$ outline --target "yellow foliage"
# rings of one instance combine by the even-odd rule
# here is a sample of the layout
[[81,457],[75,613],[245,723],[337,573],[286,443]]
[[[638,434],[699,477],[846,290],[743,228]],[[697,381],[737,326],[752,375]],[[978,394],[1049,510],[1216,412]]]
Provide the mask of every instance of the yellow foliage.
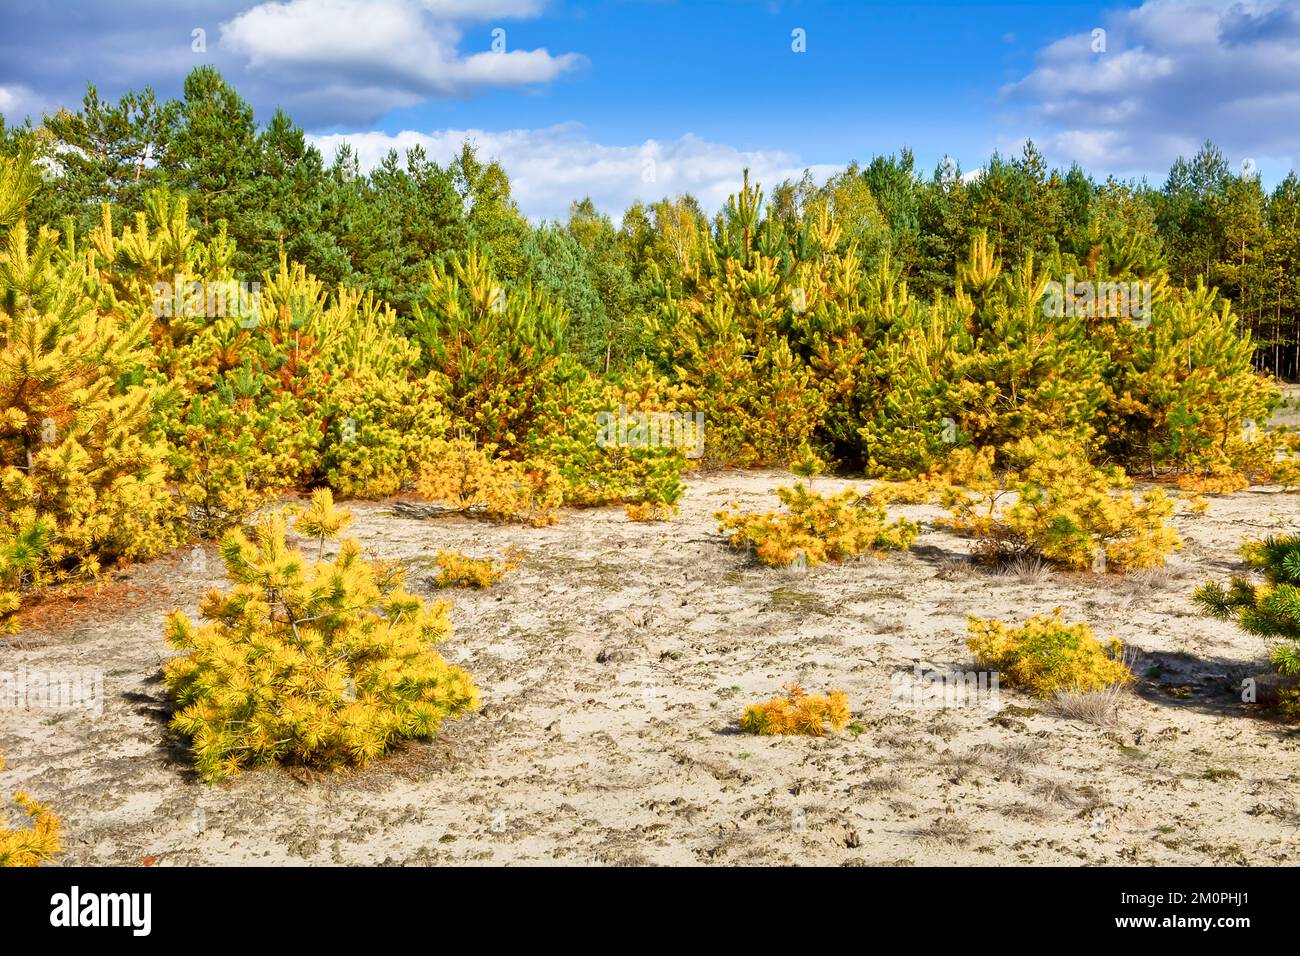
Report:
[[[61,822],[48,806],[34,801],[27,793],[19,792],[14,796],[14,801],[32,822],[28,827],[10,829],[4,819],[0,816],[0,867],[32,867],[50,861],[54,856],[63,852],[61,841]],[[0,769],[4,768],[4,760],[0,757]]]
[[808,490],[801,482],[791,487],[779,487],[775,493],[788,508],[788,512],[757,514],[721,511],[716,514],[722,532],[729,532],[732,546],[752,548],[760,561],[773,567],[788,566],[801,556],[809,566],[827,561],[837,561],[865,554],[909,547],[919,533],[919,527],[903,518],[889,524],[885,509],[852,489],[827,497]]
[[1046,438],[1020,441],[1005,448],[1013,468],[999,475],[994,471],[994,449],[957,449],[952,455],[952,476],[962,484],[950,484],[942,494],[943,505],[953,513],[945,524],[977,538],[976,554],[991,561],[1031,552],[1049,561],[1074,570],[1092,569],[1113,571],[1156,567],[1183,542],[1174,529],[1164,522],[1174,513],[1174,502],[1160,489],[1147,490],[1137,499],[1129,490],[1131,484],[1119,468],[1101,469],[1093,467],[1069,444]]
[[[334,561],[311,561],[285,545],[285,516],[276,512],[258,522],[252,541],[240,529],[227,534],[220,550],[234,588],[228,593],[212,590],[200,605],[204,623],[198,627],[181,611],[172,612],[165,625],[168,643],[185,652],[164,665],[164,681],[175,703],[171,728],[191,741],[198,771],[209,781],[225,778],[246,767],[289,761],[325,766],[368,764],[401,739],[433,737],[444,719],[457,717],[478,707],[478,691],[469,675],[437,654],[433,646],[451,634],[447,602],[426,603],[403,589],[400,567],[364,560],[358,542],[345,538]],[[318,516],[298,529],[319,533],[323,524],[342,525]]]
[[1096,639],[1087,623],[1065,624],[1058,609],[1051,615],[1035,615],[1019,626],[1011,626],[1001,621],[971,616],[968,620],[968,647],[976,656],[980,665],[998,670],[1013,684],[1040,698],[1047,698],[1059,691],[1086,691],[1131,683],[1134,677],[1121,658],[1123,644],[1113,638],[1105,645]]
[[1279,716],[1288,723],[1300,723],[1300,688],[1291,687],[1279,690],[1277,707]]
[[518,567],[521,559],[521,553],[512,546],[507,549],[505,560],[500,562],[489,559],[470,558],[455,550],[439,549],[436,560],[440,570],[435,580],[438,587],[465,586],[479,588],[489,587],[499,581],[504,574]]
[[424,464],[417,487],[418,493],[425,498],[443,503],[450,509],[505,522],[529,524],[536,527],[552,524],[558,520],[554,512],[562,502],[562,483],[555,469],[547,462],[532,460],[523,462],[493,457],[494,446],[477,447],[468,439],[455,439],[450,441],[440,441],[433,459]]
[[645,501],[625,504],[625,513],[630,521],[638,522],[669,521],[673,516],[676,506],[656,501],[649,500]]
[[1290,491],[1300,487],[1300,431],[1296,431],[1284,426],[1272,434],[1276,442],[1274,458],[1268,473],[1269,480],[1282,486],[1284,491]]
[[1234,471],[1222,474],[1182,474],[1175,480],[1178,488],[1203,494],[1229,494],[1250,487],[1250,481],[1243,473]]
[[784,684],[785,696],[775,696],[766,702],[749,705],[740,720],[740,726],[743,731],[759,735],[789,735],[824,736],[828,729],[837,734],[848,724],[850,714],[846,694],[836,689],[825,696],[815,695],[810,696],[796,683]]
[[343,531],[352,521],[352,513],[345,509],[336,509],[332,492],[327,488],[314,491],[309,505],[298,517],[294,528],[304,535],[318,540],[318,553],[323,550],[323,541],[334,537]]

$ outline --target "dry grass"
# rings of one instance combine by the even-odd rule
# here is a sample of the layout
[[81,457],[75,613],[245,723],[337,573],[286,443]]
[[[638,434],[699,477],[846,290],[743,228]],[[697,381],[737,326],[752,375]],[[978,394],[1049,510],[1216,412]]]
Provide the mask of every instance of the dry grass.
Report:
[[944,816],[938,818],[932,823],[914,832],[923,841],[959,847],[965,846],[973,838],[973,833],[969,825],[965,820],[951,816]]
[[998,812],[1011,819],[1032,823],[1037,823],[1048,819],[1051,814],[1043,805],[1030,804],[1018,801],[998,808]]
[[1121,586],[1130,591],[1136,593],[1167,590],[1175,585],[1178,575],[1166,565],[1153,568],[1133,570],[1126,573],[1122,579]]
[[1088,798],[1071,784],[1052,778],[1041,778],[1031,787],[1031,792],[1049,804],[1057,805],[1072,808],[1082,807],[1088,804]]
[[960,753],[950,749],[936,756],[934,766],[953,782],[963,782],[976,771],[988,769],[984,761],[983,752],[978,749],[965,753]]
[[998,564],[993,571],[993,576],[998,578],[1014,580],[1022,584],[1036,584],[1044,582],[1052,573],[1052,567],[1040,557],[1031,555],[1014,557]]
[[854,785],[852,789],[864,791],[867,793],[881,795],[898,792],[905,788],[906,782],[904,775],[897,771],[890,771],[886,773],[874,775],[863,781]]
[[1129,695],[1128,689],[1120,685],[1113,685],[1102,689],[1089,691],[1059,691],[1052,700],[1052,708],[1057,715],[1091,724],[1107,731],[1115,732],[1121,728],[1120,711],[1121,704]]

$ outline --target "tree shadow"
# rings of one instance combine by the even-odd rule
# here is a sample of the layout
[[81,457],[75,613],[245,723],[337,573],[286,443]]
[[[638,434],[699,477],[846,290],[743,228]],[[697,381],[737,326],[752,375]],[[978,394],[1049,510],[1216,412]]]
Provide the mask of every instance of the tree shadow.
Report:
[[194,767],[194,757],[189,743],[169,726],[174,712],[162,689],[162,672],[158,671],[145,679],[144,683],[158,688],[159,693],[151,693],[132,691],[121,693],[121,698],[131,704],[134,711],[148,718],[158,725],[159,732],[155,749],[162,757],[163,765],[178,772],[186,782],[195,783],[201,779]]
[[1269,729],[1283,734],[1293,732],[1292,728],[1271,718],[1266,704],[1243,701],[1243,682],[1274,672],[1268,657],[1245,659],[1216,656],[1209,657],[1174,651],[1140,651],[1130,665],[1137,679],[1133,690],[1137,696],[1160,707],[1193,711],[1217,717],[1247,718],[1263,722]]

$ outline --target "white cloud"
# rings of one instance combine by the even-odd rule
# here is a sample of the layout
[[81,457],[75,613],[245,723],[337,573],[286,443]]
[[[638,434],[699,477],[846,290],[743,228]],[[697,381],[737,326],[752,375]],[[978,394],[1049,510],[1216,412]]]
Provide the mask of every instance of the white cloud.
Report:
[[527,0],[346,0],[289,0],[258,4],[221,25],[220,48],[225,53],[242,58],[250,69],[314,96],[331,91],[337,96],[340,121],[370,121],[388,110],[430,97],[464,96],[489,87],[518,87],[546,83],[585,64],[585,58],[575,53],[553,55],[545,49],[517,50],[509,46],[509,32],[504,33],[505,49],[462,55],[460,22],[533,16],[541,5]]
[[[429,158],[444,164],[455,156],[466,139],[478,144],[480,159],[498,159],[510,177],[513,193],[522,211],[532,219],[566,217],[570,202],[589,195],[598,208],[616,218],[636,199],[650,201],[689,192],[708,210],[718,210],[740,186],[744,169],[768,191],[784,179],[801,177],[805,167],[794,154],[780,151],[740,150],[730,145],[708,142],[690,134],[671,141],[648,140],[632,145],[608,145],[592,142],[576,123],[541,129],[500,131],[448,130],[425,133],[406,131],[395,134],[367,132],[309,137],[330,161],[340,143],[349,142],[363,169],[371,169],[393,148],[400,154],[413,147],[422,146]],[[843,167],[821,164],[808,167],[819,182]]]
[[0,113],[10,125],[17,125],[30,115],[35,123],[39,121],[46,104],[35,92],[26,86],[14,84],[15,85],[0,85]]
[[1051,161],[1063,163],[1076,161],[1099,173],[1162,175],[1174,158],[1194,152],[1205,139],[1213,139],[1234,162],[1246,157],[1270,156],[1280,169],[1294,167],[1300,148],[1300,3],[1290,0],[1148,0],[1139,7],[1116,11],[1104,18],[1105,52],[1093,52],[1092,29],[1052,42],[1037,53],[1035,68],[1024,78],[1003,88],[1004,101],[1023,110],[1022,122]]

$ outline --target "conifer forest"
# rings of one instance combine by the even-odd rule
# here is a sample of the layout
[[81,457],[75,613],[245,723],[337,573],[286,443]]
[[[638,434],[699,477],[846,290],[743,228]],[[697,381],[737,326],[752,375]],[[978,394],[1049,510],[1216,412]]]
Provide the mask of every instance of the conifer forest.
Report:
[[[1300,5],[1286,0],[954,8],[877,5],[235,0],[211,5],[17,4],[0,55],[0,867],[501,866],[1267,867],[1300,864]],[[925,77],[926,38],[952,17],[948,73]],[[916,82],[863,80],[862,49],[917,74]],[[646,46],[678,37],[669,76],[649,76]],[[836,18],[894,18],[873,40]],[[987,66],[954,53],[988,32]]]

